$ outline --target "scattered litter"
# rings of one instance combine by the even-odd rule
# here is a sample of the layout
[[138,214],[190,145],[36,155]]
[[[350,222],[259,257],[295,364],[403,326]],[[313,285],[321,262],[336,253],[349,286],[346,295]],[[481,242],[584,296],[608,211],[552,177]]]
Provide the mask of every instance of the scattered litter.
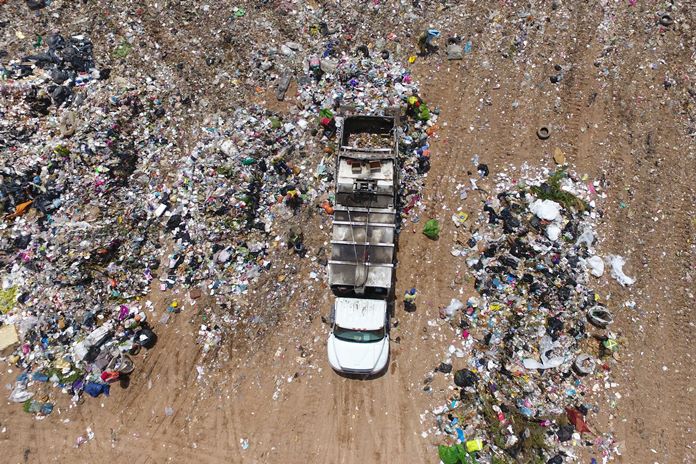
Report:
[[[584,418],[591,406],[581,395],[606,381],[611,373],[607,363],[618,348],[616,337],[606,329],[614,321],[610,310],[599,302],[591,286],[590,275],[601,275],[603,262],[594,252],[594,215],[587,200],[592,193],[586,183],[564,170],[553,172],[545,181],[532,177],[514,181],[501,173],[496,180],[497,191],[490,193],[476,221],[479,225],[468,240],[457,237],[456,253],[470,269],[478,296],[470,297],[465,304],[456,299],[441,310],[459,341],[448,346],[445,355],[452,368],[439,366],[434,372],[454,372],[454,390],[432,409],[435,424],[428,432],[446,436],[447,441],[456,445],[439,447],[442,462],[498,462],[536,460],[555,463],[562,452],[572,456],[572,431],[565,426],[570,419],[578,433],[589,431]],[[603,434],[597,442],[605,452],[615,447],[612,434]]]
[[629,286],[635,284],[635,279],[628,276],[623,272],[623,267],[625,264],[625,260],[623,257],[615,255],[610,255],[605,258],[607,263],[611,266],[611,274],[613,278],[617,280],[622,286]]
[[591,274],[596,277],[601,277],[604,272],[604,261],[598,256],[591,256],[585,260],[589,269]]

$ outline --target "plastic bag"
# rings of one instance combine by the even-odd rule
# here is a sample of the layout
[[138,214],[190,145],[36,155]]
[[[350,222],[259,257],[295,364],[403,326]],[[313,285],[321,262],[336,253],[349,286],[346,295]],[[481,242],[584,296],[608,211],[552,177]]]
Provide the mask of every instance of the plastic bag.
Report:
[[428,121],[430,118],[430,114],[429,110],[425,104],[421,103],[419,110],[418,117],[421,121]]
[[539,218],[545,220],[552,221],[559,220],[561,217],[560,211],[561,205],[553,201],[549,200],[535,200],[529,207],[530,211],[531,211]]
[[554,241],[558,239],[562,231],[561,228],[557,225],[555,224],[551,224],[547,226],[546,231],[546,235],[550,240]]
[[[444,464],[459,464],[459,452],[456,445],[451,447],[440,445],[438,448],[438,453],[439,457]],[[462,445],[457,445],[460,447]]]
[[454,381],[457,386],[461,388],[471,387],[475,385],[478,381],[478,375],[472,371],[468,369],[461,369],[456,371],[454,375]]
[[592,256],[586,260],[586,264],[592,275],[596,277],[601,277],[604,272],[604,263],[600,257],[596,256]]
[[448,317],[452,317],[458,309],[459,310],[461,309],[465,306],[462,302],[457,299],[453,298],[448,306],[443,310],[444,314]]
[[628,276],[623,272],[623,267],[625,263],[625,259],[623,257],[616,255],[610,255],[606,257],[606,260],[611,267],[611,273],[612,277],[618,281],[620,285],[625,286],[629,286],[635,283],[635,279]]
[[473,464],[477,461],[465,450],[464,446],[460,444],[457,444],[452,446],[438,445],[438,453],[439,457],[444,464]]
[[18,403],[22,403],[30,399],[34,396],[34,392],[28,392],[26,389],[26,383],[18,382],[11,393],[8,399],[13,402]]
[[105,396],[109,396],[110,390],[110,386],[107,384],[103,384],[92,382],[87,382],[84,387],[84,391],[88,394],[93,397],[98,397],[102,392]]
[[435,219],[431,219],[426,222],[423,229],[423,234],[427,237],[435,241],[439,236],[440,231],[440,227],[439,222]]
[[548,335],[544,335],[541,339],[539,349],[541,362],[528,358],[523,359],[523,364],[526,369],[547,369],[556,368],[563,364],[566,358],[558,356],[549,358],[547,354],[561,345],[557,342],[554,342]]
[[31,315],[23,318],[19,323],[19,327],[18,331],[20,340],[24,340],[27,335],[39,321],[36,316]]
[[592,228],[585,228],[576,241],[576,245],[580,245],[584,243],[588,248],[594,243],[595,237],[591,229]]

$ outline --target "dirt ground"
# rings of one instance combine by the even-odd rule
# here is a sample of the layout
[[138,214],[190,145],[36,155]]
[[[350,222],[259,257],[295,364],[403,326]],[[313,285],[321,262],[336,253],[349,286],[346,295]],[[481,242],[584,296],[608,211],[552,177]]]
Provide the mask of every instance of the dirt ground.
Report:
[[[526,61],[515,64],[500,55],[471,53],[461,61],[447,62],[444,52],[417,60],[413,67],[425,100],[442,111],[424,193],[428,215],[445,221],[458,206],[475,212],[484,198],[472,194],[464,203],[452,194],[456,185],[468,181],[474,153],[495,173],[526,165],[553,167],[552,150],[561,147],[575,171],[605,183],[607,198],[597,201],[601,214],[599,253],[625,255],[628,275],[637,277],[636,285],[623,289],[605,274],[596,290],[615,308],[622,339],[615,385],[602,392],[598,422],[590,425],[602,431],[614,431],[624,450],[617,462],[675,464],[696,462],[696,353],[694,347],[694,274],[696,270],[696,143],[686,124],[695,104],[693,33],[688,30],[658,32],[637,27],[653,12],[639,3],[635,9],[623,8],[612,24],[631,39],[606,55],[598,38],[603,17],[599,9],[581,4],[571,10],[570,29],[555,30],[552,22],[541,36],[530,37]],[[217,353],[203,355],[196,339],[204,299],[189,305],[167,325],[155,325],[160,340],[155,348],[138,358],[138,369],[127,388],[113,387],[109,398],[86,399],[84,404],[70,408],[68,395],[59,395],[56,411],[40,422],[7,401],[0,406],[0,453],[6,463],[104,463],[118,460],[135,463],[361,463],[378,462],[437,463],[436,440],[420,436],[430,425],[421,416],[443,399],[447,385],[435,383],[433,394],[423,392],[423,377],[437,365],[449,341],[445,331],[426,322],[437,318],[437,307],[455,296],[455,278],[471,284],[463,262],[449,254],[455,231],[447,226],[436,243],[423,238],[419,224],[405,227],[399,241],[396,295],[415,285],[419,291],[417,312],[408,315],[398,304],[389,369],[383,376],[370,380],[344,378],[331,371],[325,356],[327,329],[318,316],[327,312],[331,292],[318,281],[288,297],[287,312],[279,316],[279,325],[254,340],[227,339]],[[298,258],[285,254],[280,259],[299,270],[287,276],[302,288],[309,279]],[[569,67],[558,86],[548,80],[557,62]],[[2,386],[12,382],[18,371],[5,365],[0,376]],[[696,27],[693,10],[684,7],[678,20]],[[261,280],[253,297],[262,305],[264,291],[274,284]],[[541,142],[535,134],[542,124],[551,127],[551,138]],[[163,312],[168,296],[155,292],[156,311]],[[329,221],[314,239],[316,246],[328,239]],[[95,437],[77,448],[75,439],[92,431]],[[625,301],[636,301],[633,309],[624,306]],[[317,226],[323,221],[315,216],[310,223]],[[458,31],[473,36],[474,30]]]

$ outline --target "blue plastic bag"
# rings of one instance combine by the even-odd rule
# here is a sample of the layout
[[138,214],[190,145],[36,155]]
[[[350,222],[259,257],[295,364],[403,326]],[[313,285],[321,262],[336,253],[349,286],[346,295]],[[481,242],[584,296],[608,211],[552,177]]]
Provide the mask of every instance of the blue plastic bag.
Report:
[[110,385],[92,382],[87,382],[84,387],[84,391],[91,396],[96,398],[103,393],[107,396],[109,396],[110,389]]

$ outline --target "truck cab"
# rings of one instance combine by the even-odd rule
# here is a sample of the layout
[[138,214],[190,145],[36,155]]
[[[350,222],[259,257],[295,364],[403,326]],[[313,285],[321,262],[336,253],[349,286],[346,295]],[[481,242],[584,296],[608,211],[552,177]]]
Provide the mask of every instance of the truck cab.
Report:
[[328,356],[329,362],[333,369],[344,373],[353,374],[375,375],[383,371],[388,363],[389,351],[388,318],[387,305],[385,300],[381,300],[354,298],[336,298],[331,319],[332,326],[328,341]]

